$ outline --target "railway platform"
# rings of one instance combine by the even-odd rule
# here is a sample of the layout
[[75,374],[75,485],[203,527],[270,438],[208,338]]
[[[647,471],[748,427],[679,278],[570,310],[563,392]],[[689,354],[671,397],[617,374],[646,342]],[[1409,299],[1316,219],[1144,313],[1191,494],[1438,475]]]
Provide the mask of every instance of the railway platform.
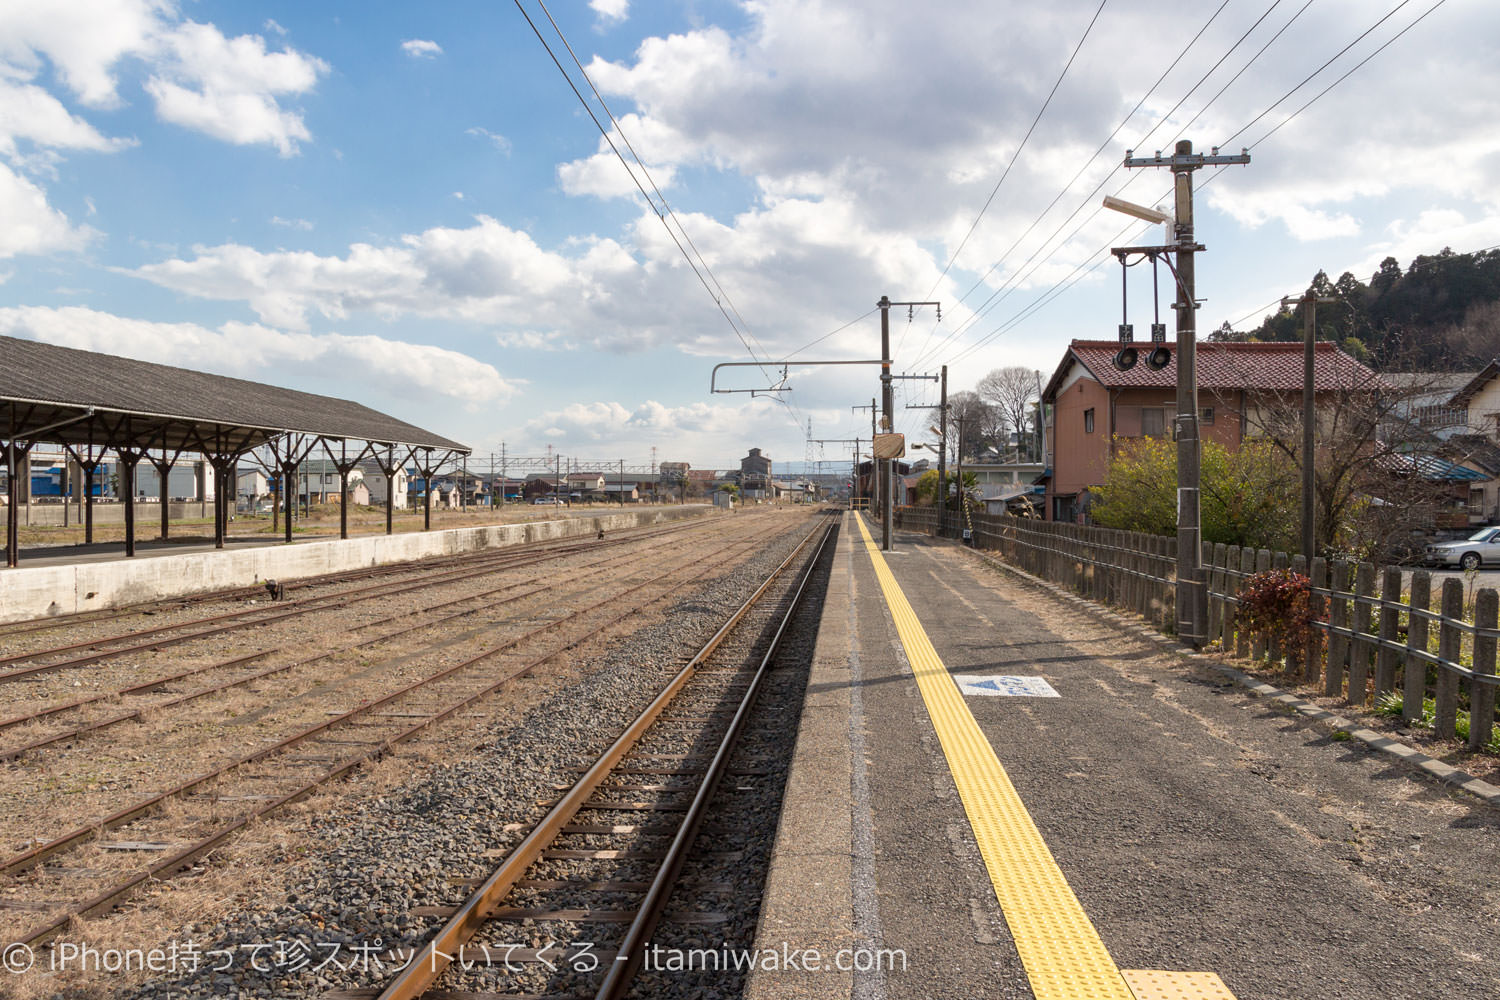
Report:
[[957,544],[898,531],[892,551],[882,554],[861,517],[844,514],[753,952],[757,962],[745,995],[752,998],[1002,998],[1006,1000],[1253,1000],[1257,998],[1443,998],[1500,996],[1495,944],[1500,915],[1494,860],[1500,853],[1500,813],[1245,691],[1208,666],[1111,617],[1080,607]]

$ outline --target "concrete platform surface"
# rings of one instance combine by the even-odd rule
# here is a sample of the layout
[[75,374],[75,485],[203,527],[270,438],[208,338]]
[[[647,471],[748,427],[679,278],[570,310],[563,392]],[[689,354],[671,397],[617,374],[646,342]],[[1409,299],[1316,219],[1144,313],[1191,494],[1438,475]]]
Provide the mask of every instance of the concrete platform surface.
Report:
[[[1500,810],[1422,778],[1417,772],[1240,689],[1220,674],[1043,590],[954,543],[898,532],[893,552],[875,558],[846,514],[754,949],[796,959],[760,962],[746,990],[750,998],[1093,998],[1339,998],[1425,1000],[1499,996]],[[889,569],[886,588],[876,572],[881,559]]]

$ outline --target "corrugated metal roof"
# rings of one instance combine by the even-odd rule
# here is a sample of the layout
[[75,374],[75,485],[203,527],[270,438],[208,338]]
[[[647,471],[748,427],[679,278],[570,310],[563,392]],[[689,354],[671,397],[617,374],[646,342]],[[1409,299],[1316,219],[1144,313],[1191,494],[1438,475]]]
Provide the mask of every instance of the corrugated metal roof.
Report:
[[[1220,342],[1198,342],[1196,353],[1197,382],[1200,389],[1280,391],[1301,391],[1303,384],[1303,344],[1292,342],[1256,343]],[[1131,370],[1119,371],[1112,362],[1120,346],[1117,340],[1074,340],[1045,393],[1051,395],[1073,361],[1080,362],[1099,383],[1110,388],[1139,387],[1175,388],[1177,379],[1176,350],[1170,364],[1156,371],[1146,365],[1143,344],[1138,340],[1135,345],[1143,356]],[[1390,388],[1376,373],[1331,342],[1315,343],[1314,391],[1365,390],[1381,391]]]
[[[137,417],[153,427],[176,423],[183,432],[190,426],[232,428],[253,432],[244,439],[255,443],[285,431],[463,452],[470,448],[354,402],[245,380],[11,337],[0,337],[0,400],[13,404],[19,418],[28,404],[39,404],[28,424],[21,427],[17,436],[26,436],[27,427],[40,428],[66,411],[86,410]],[[83,441],[77,428],[46,432],[46,440]]]

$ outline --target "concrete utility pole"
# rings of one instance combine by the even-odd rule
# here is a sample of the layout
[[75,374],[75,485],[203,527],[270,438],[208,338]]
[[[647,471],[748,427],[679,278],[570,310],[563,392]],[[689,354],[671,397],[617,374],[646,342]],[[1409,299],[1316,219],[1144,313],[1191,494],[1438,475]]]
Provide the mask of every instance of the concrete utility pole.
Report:
[[940,449],[939,454],[939,476],[937,506],[939,529],[939,536],[943,535],[945,528],[946,496],[947,492],[946,473],[946,456],[948,409],[948,392],[947,365],[941,367],[941,388],[939,414]]
[[906,378],[930,379],[941,383],[940,403],[936,406],[924,405],[908,405],[906,409],[938,409],[940,413],[940,440],[938,458],[938,480],[936,502],[939,537],[943,535],[944,527],[945,495],[947,490],[945,474],[946,468],[947,379],[947,366],[943,365],[940,376],[901,376]]
[[[878,510],[879,498],[879,479],[876,470],[873,448],[874,437],[877,432],[877,416],[878,412],[876,400],[872,398],[871,404],[865,405],[859,405],[851,406],[851,412],[868,409],[871,413],[872,449],[871,457],[872,469],[871,492],[867,498],[867,509],[873,513]],[[855,474],[857,479],[859,462],[856,462]]]
[[1206,165],[1247,164],[1251,161],[1247,151],[1237,155],[1219,155],[1216,146],[1208,156],[1193,153],[1190,139],[1177,142],[1173,155],[1136,158],[1127,150],[1124,167],[1169,167],[1174,175],[1175,245],[1177,296],[1173,307],[1176,311],[1177,416],[1176,420],[1178,485],[1176,614],[1178,639],[1196,648],[1206,641],[1206,589],[1202,571],[1201,500],[1201,453],[1196,375],[1196,309],[1194,253],[1206,249],[1194,242],[1192,173]]
[[1298,299],[1283,296],[1282,305],[1285,309],[1295,302],[1301,305],[1304,311],[1303,404],[1301,541],[1302,553],[1310,562],[1315,553],[1315,446],[1316,417],[1315,396],[1315,368],[1316,308],[1317,304],[1331,304],[1339,301],[1334,297],[1318,297],[1310,290]]
[[[877,305],[881,312],[881,355],[882,415],[886,433],[894,432],[893,397],[889,321],[890,306],[907,306],[910,312],[914,307],[931,305],[937,307],[937,319],[941,320],[941,302],[894,302],[883,294]],[[887,459],[884,468],[884,489],[882,495],[882,551],[890,551],[894,501],[894,471],[896,459]]]

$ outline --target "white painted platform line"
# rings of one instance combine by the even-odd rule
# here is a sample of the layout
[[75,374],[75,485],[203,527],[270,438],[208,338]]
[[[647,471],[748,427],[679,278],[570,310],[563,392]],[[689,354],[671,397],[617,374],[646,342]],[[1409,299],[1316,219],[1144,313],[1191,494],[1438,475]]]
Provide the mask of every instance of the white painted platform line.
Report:
[[992,675],[970,675],[954,674],[953,679],[964,696],[1001,696],[1059,698],[1059,694],[1044,678],[1032,676]]

